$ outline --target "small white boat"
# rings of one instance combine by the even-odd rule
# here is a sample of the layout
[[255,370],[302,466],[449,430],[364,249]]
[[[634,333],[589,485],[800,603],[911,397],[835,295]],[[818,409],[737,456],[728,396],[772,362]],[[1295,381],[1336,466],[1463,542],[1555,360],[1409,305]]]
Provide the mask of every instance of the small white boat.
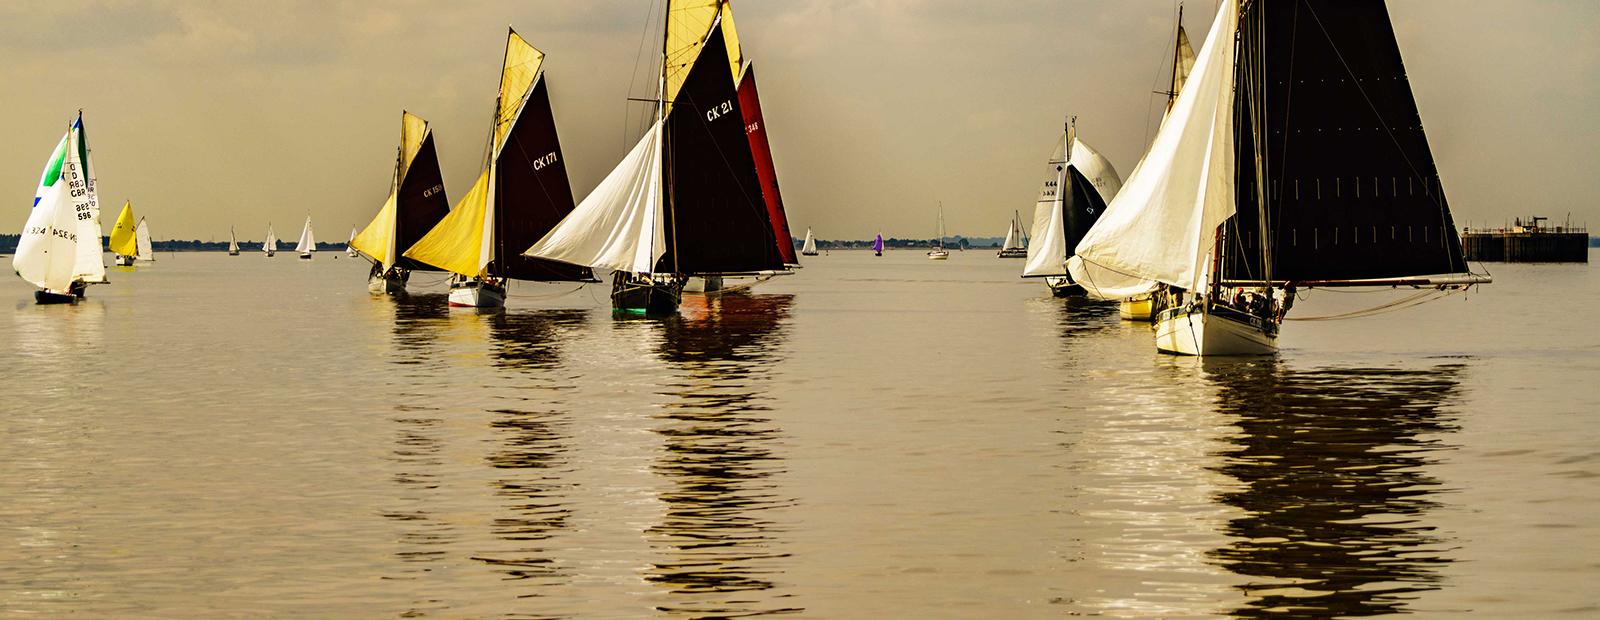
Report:
[[1027,254],[1028,238],[1027,232],[1023,229],[1020,218],[1020,213],[1014,211],[1014,215],[1001,248],[997,254],[998,258],[1026,258]]
[[232,226],[230,226],[230,240],[227,251],[229,256],[236,256],[240,255],[240,248],[237,241],[235,232]]
[[100,241],[102,237],[92,163],[88,159],[90,152],[85,143],[81,111],[47,161],[27,222],[20,235],[12,261],[14,271],[23,279],[39,287],[34,293],[38,304],[73,303],[85,296],[87,284],[107,282]]
[[447,305],[455,307],[499,308],[504,306],[506,291],[501,281],[495,278],[473,278],[457,275],[451,279]]
[[311,220],[308,214],[303,229],[302,234],[296,247],[296,251],[300,260],[309,260],[313,258],[313,254],[316,250]]
[[942,201],[939,206],[938,225],[938,235],[934,241],[934,249],[927,252],[927,257],[932,260],[947,260],[949,256],[949,252],[944,247],[943,239],[945,235],[945,231],[942,208]]
[[266,257],[273,257],[277,248],[277,239],[273,227],[270,223],[264,240],[262,243],[262,250]]
[[819,253],[813,235],[812,230],[808,227],[801,251],[801,254],[805,256],[817,256]]

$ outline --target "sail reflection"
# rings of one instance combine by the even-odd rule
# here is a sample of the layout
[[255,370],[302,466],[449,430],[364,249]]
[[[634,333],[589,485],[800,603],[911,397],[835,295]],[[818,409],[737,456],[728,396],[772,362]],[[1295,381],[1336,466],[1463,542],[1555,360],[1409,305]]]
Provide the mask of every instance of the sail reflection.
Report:
[[658,355],[676,372],[663,393],[676,399],[666,405],[658,431],[665,444],[653,469],[671,484],[660,496],[667,508],[661,522],[647,531],[652,545],[667,558],[653,564],[646,578],[669,590],[671,603],[659,609],[670,614],[725,617],[799,611],[775,590],[774,576],[782,572],[784,553],[773,536],[782,529],[766,512],[793,504],[794,500],[779,494],[773,477],[785,471],[781,457],[773,451],[783,432],[773,424],[762,396],[771,383],[793,300],[791,295],[724,295],[709,297],[686,296],[679,315],[665,321]]
[[1223,529],[1236,541],[1209,554],[1217,564],[1250,580],[1241,587],[1249,601],[1232,613],[1243,618],[1287,613],[1320,616],[1358,616],[1402,612],[1418,593],[1441,588],[1439,568],[1451,561],[1446,552],[1448,543],[1426,520],[1442,484],[1426,470],[1439,459],[1434,451],[1452,449],[1436,437],[1456,429],[1449,408],[1464,367],[1453,363],[1420,370],[1366,368],[1295,371],[1275,360],[1206,364],[1207,378],[1219,385],[1219,411],[1232,417],[1243,433],[1230,438],[1218,471],[1240,482],[1238,489],[1219,494],[1219,502],[1245,511]]
[[1063,299],[1049,299],[1058,309],[1058,330],[1064,338],[1075,338],[1107,329],[1117,324],[1118,302],[1097,300],[1085,297],[1068,297]]

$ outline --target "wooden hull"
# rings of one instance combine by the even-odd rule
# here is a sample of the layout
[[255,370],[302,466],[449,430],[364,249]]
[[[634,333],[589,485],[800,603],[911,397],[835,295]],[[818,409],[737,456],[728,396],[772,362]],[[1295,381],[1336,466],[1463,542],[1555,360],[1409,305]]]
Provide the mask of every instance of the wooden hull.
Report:
[[1148,294],[1138,296],[1121,300],[1119,304],[1119,315],[1122,320],[1141,322],[1152,322],[1154,301],[1153,296]]
[[1077,297],[1086,295],[1086,291],[1079,285],[1073,282],[1069,277],[1063,276],[1046,276],[1044,279],[1046,285],[1051,291],[1053,296],[1058,297]]
[[654,279],[642,280],[625,273],[619,272],[614,275],[613,281],[612,300],[614,312],[635,314],[662,315],[676,313],[680,302],[685,282],[683,278]]
[[1156,321],[1156,344],[1158,351],[1169,354],[1203,356],[1238,356],[1269,355],[1276,352],[1276,324],[1235,311],[1218,308],[1210,312],[1199,306],[1165,310],[1159,314]]
[[448,305],[452,307],[493,308],[499,308],[504,307],[506,293],[504,287],[479,280],[452,281],[448,297]]

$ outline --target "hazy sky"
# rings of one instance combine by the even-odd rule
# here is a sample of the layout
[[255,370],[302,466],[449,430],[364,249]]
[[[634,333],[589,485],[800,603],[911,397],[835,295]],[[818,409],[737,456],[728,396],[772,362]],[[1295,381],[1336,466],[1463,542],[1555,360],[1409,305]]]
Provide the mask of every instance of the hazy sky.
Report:
[[[44,161],[76,109],[84,108],[108,229],[123,198],[132,198],[159,238],[225,239],[230,224],[245,238],[259,239],[269,219],[289,238],[309,211],[323,240],[341,240],[376,211],[387,192],[403,108],[432,120],[452,203],[464,193],[481,165],[507,24],[548,53],[546,69],[574,190],[581,198],[615,165],[637,135],[639,106],[625,99],[654,93],[638,50],[659,46],[659,32],[644,32],[652,0],[419,0],[77,1],[9,0],[0,4],[0,103],[7,128],[6,148],[0,150],[0,183],[10,215],[0,215],[0,231],[20,231]],[[1000,236],[1013,211],[1030,209],[1045,160],[1066,115],[1076,113],[1081,137],[1108,156],[1124,176],[1134,168],[1154,123],[1175,12],[1173,0],[734,0],[745,53],[756,61],[779,177],[796,235],[810,225],[821,238],[932,237],[936,201],[943,201],[951,234]],[[1488,223],[1528,212],[1600,224],[1600,1],[1391,0],[1389,8],[1457,223]],[[1189,2],[1185,22],[1199,48],[1216,0]]]

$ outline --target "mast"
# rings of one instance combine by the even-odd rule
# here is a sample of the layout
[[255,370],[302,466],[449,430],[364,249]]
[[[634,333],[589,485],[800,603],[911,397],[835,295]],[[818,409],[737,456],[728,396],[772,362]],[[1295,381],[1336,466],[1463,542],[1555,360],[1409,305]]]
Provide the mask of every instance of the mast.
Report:
[[1183,15],[1183,4],[1179,3],[1178,22],[1174,43],[1173,67],[1169,84],[1167,109],[1170,110],[1177,95],[1179,87],[1178,83],[1182,49],[1183,35],[1182,19]]
[[[672,6],[670,0],[664,0],[661,74],[658,93],[658,121],[662,123],[662,144],[663,166],[662,173],[664,196],[664,205],[668,220],[666,239],[668,246],[672,251],[672,274],[680,273],[677,244],[676,212],[673,185],[673,173],[674,159],[670,145],[673,134],[665,121],[666,89]],[[718,0],[719,10],[722,0]]]

